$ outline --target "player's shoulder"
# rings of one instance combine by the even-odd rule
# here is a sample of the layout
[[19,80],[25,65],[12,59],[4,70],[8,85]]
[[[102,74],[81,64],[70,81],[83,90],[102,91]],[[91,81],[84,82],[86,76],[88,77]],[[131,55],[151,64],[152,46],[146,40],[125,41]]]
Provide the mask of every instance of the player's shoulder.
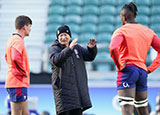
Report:
[[123,26],[122,26],[118,28],[113,32],[112,37],[119,35],[121,35],[123,32]]
[[23,38],[19,37],[21,36],[16,35],[12,35],[10,39],[13,41],[18,42],[24,42]]
[[147,33],[151,33],[149,34],[154,33],[155,33],[154,30],[153,30],[150,28],[144,25],[140,24],[138,25],[142,27],[141,28],[147,31],[149,32]]
[[22,48],[23,50],[24,46],[24,41],[21,37],[14,35],[15,36],[11,36],[10,40],[11,38],[10,45],[16,48]]

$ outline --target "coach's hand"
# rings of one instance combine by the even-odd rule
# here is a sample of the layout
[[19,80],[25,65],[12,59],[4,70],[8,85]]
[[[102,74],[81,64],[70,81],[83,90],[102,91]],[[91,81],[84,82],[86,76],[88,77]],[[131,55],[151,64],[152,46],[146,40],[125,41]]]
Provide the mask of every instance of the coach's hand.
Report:
[[90,39],[89,43],[88,43],[87,47],[91,48],[95,47],[96,43],[96,40],[94,39]]
[[72,50],[73,49],[75,45],[77,45],[78,38],[76,38],[70,43],[69,48]]

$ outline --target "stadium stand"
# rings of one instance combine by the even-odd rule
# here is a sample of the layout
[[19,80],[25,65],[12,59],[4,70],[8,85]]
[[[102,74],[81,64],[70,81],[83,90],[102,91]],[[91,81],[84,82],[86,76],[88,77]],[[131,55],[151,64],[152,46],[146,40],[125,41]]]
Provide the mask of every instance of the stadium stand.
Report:
[[83,8],[83,15],[92,15],[90,14],[94,15],[98,15],[99,14],[99,10],[98,6],[92,5],[85,5]]
[[[66,0],[68,1],[64,0],[67,6],[72,5],[79,5],[79,6],[83,5],[83,0]],[[60,0],[56,0],[58,1]],[[54,1],[55,0],[53,0],[53,1]]]
[[32,30],[30,34],[30,36],[25,38],[25,43],[28,54],[29,61],[31,70],[31,72],[38,73],[39,73],[42,71],[43,53],[43,48],[45,37],[46,26],[47,20],[47,14],[48,10],[49,0],[39,0],[38,4],[36,1],[32,0],[23,1],[19,0],[12,0],[14,1],[6,0],[1,0],[0,2],[2,6],[0,10],[0,31],[1,29],[0,36],[1,36],[0,39],[1,40],[0,45],[0,51],[1,67],[0,72],[1,78],[0,76],[0,81],[5,81],[8,68],[8,65],[6,64],[5,57],[5,51],[6,43],[11,34],[15,32],[14,26],[14,22],[15,18],[19,15],[25,15],[30,16],[33,22],[32,26]]
[[114,26],[111,24],[99,24],[98,29],[99,34],[100,33],[103,32],[107,32],[112,33],[114,30]]
[[84,15],[82,18],[82,23],[85,24],[90,23],[94,24],[98,24],[98,17],[95,15]]
[[137,22],[144,25],[149,25],[150,23],[150,18],[148,16],[144,15],[138,15],[136,18],[136,22]]
[[82,11],[82,10],[81,6],[75,5],[70,5],[69,7],[68,5],[65,11],[65,15],[70,14],[77,15],[81,15]]
[[64,11],[64,7],[60,5],[56,5],[52,4],[54,5],[50,4],[50,6],[48,10],[48,15],[63,15],[65,10]]
[[[61,0],[61,2],[58,1],[60,0],[50,0],[50,5],[53,5],[51,4],[56,5],[54,4],[65,6],[66,4],[66,0]],[[71,3],[73,3],[72,1]],[[71,1],[72,0],[70,0],[70,1]],[[79,0],[80,1],[82,0]],[[78,0],[77,0],[77,1],[78,1]]]
[[79,34],[80,32],[80,26],[76,24],[71,23],[69,24],[68,24],[71,30],[73,36],[73,33],[75,33]]
[[158,0],[151,0],[152,4],[153,5],[158,6],[156,5],[160,5],[160,1]]
[[100,4],[100,0],[84,0],[84,5],[94,5],[98,6]]
[[[49,48],[53,41],[53,40],[57,39],[56,35],[56,31],[59,26],[66,24],[70,27],[72,34],[72,39],[79,38],[78,43],[86,48],[86,46],[90,38],[94,38],[97,40],[98,54],[93,62],[87,62],[86,64],[89,81],[89,87],[95,87],[100,86],[104,88],[105,86],[114,87],[116,79],[116,69],[110,56],[108,48],[111,38],[112,34],[114,30],[121,26],[120,12],[123,5],[132,1],[136,3],[138,7],[138,15],[136,21],[153,29],[157,34],[160,38],[160,0],[37,0],[26,0],[28,1],[20,0],[0,0],[0,59],[0,84],[4,84],[6,78],[7,70],[7,66],[6,62],[4,58],[5,50],[7,40],[14,31],[14,20],[17,16],[22,14],[30,16],[33,21],[32,29],[29,37],[26,37],[25,42],[26,47],[29,59],[30,66],[31,70],[31,84],[48,84],[50,85],[52,80],[51,75],[51,66],[49,62],[48,57]],[[150,86],[159,87],[159,83],[160,79],[159,77],[160,67],[154,73],[150,74],[148,78]],[[152,47],[148,53],[146,64],[149,65],[151,61],[153,61],[155,54]],[[2,90],[2,96],[4,94]]]
[[151,13],[152,17],[154,15],[160,15],[160,7],[156,5],[153,5],[151,8]]
[[79,36],[79,42],[83,44],[87,44],[87,42],[88,42],[90,38],[95,38],[97,36],[95,34],[91,33],[87,32],[89,33],[84,33]]
[[114,25],[115,23],[115,19],[114,21],[115,16],[111,15],[101,15],[99,18],[99,24],[105,24],[106,23]]
[[59,15],[51,15],[48,19],[48,24],[53,24],[53,23],[58,24],[61,23],[59,24],[63,23],[64,19],[63,21],[63,16]]
[[101,5],[111,5],[116,6],[117,4],[117,0],[101,0]]
[[[99,63],[98,59],[99,60],[111,60],[109,61],[104,61],[109,64],[111,63],[113,65],[109,52],[108,51],[108,47],[111,37],[112,34],[115,29],[121,26],[121,21],[119,16],[122,5],[129,2],[134,0],[117,0],[119,1],[113,0],[69,0],[66,2],[62,1],[62,3],[58,3],[58,0],[51,0],[49,7],[48,15],[48,19],[45,43],[51,45],[52,41],[56,39],[55,33],[58,26],[61,25],[66,24],[70,26],[72,34],[72,38],[76,37],[79,38],[79,43],[83,45],[88,43],[89,38],[96,38],[98,45],[98,46],[100,53],[98,53],[97,57],[97,61],[95,61],[93,65],[94,67],[92,68],[97,68],[98,71],[100,67],[101,69],[101,65],[104,66],[104,64]],[[140,10],[140,15],[137,19],[137,21],[143,24],[148,26],[150,23],[150,9],[148,0],[145,0],[145,1],[144,5],[140,4],[142,3],[138,1],[136,2],[142,7],[140,8],[145,10]],[[114,70],[113,66],[112,66],[111,65],[110,70]],[[141,18],[144,16],[143,20]],[[106,53],[107,50],[108,53]]]
[[81,29],[81,33],[96,33],[97,32],[97,28],[95,24],[82,24]]
[[150,16],[150,7],[146,6],[138,6],[138,15],[145,15]]
[[139,6],[150,6],[151,4],[151,0],[135,0],[136,5]]
[[114,6],[110,5],[111,6],[107,5],[104,5],[100,7],[100,15],[107,15],[105,14],[111,15],[115,15],[116,13],[116,8]]
[[155,15],[157,16],[152,16],[150,20],[151,20],[151,24],[160,24],[160,15]]
[[[23,13],[24,14],[29,14],[33,20],[33,32],[31,32],[30,40],[26,40],[26,44],[30,55],[33,55],[31,48],[38,51],[38,55],[42,58],[37,58],[39,61],[32,61],[32,57],[35,60],[36,56],[30,57],[30,59],[33,72],[48,71],[49,62],[47,60],[46,63],[42,57],[43,53],[43,48],[41,48],[45,42],[45,47],[48,48],[56,38],[56,31],[58,26],[66,24],[70,26],[72,33],[72,39],[76,37],[79,38],[79,43],[83,45],[88,43],[89,38],[96,38],[98,45],[100,53],[98,53],[97,58],[98,60],[94,62],[97,68],[101,68],[101,64],[103,67],[104,65],[98,62],[100,56],[104,60],[111,60],[109,52],[107,51],[108,47],[113,31],[117,28],[121,26],[120,12],[123,5],[132,1],[136,3],[138,7],[138,15],[136,19],[137,22],[152,28],[159,36],[160,32],[160,27],[159,29],[160,21],[160,4],[159,0],[143,0],[145,1],[137,0],[66,0],[51,0],[47,2],[45,1],[45,5],[43,6],[44,0],[40,0],[39,5],[35,7],[34,4],[37,4],[37,2],[29,0],[26,4],[33,4],[28,8],[24,8],[24,10],[20,12],[20,9],[24,6],[20,6],[24,1],[19,2],[19,0],[15,0],[16,2],[14,3],[11,1],[6,0],[3,7],[4,9],[8,9],[7,11],[2,9],[1,14],[2,19],[0,19],[2,23],[0,23],[2,28],[9,27],[11,28],[1,29],[2,30],[0,34],[1,38],[0,49],[3,56],[5,47],[6,39],[10,36],[9,33],[12,33],[14,26],[14,22],[13,17],[15,18],[17,14]],[[42,61],[39,68],[34,70],[32,64],[35,65],[35,63],[40,63]],[[106,61],[105,63],[109,66],[112,62]],[[49,10],[45,10],[46,14],[42,11],[42,7]],[[13,12],[12,9],[15,9],[17,6],[19,9]],[[112,70],[115,68],[111,67],[106,67]],[[45,29],[45,20],[46,22],[47,27]],[[32,38],[33,42],[29,43]],[[35,10],[30,11],[34,7]],[[102,56],[106,53],[106,57]],[[40,37],[41,34],[44,38]],[[27,13],[31,11],[31,14]],[[7,30],[8,34],[5,34]],[[44,50],[45,52],[49,50]],[[46,18],[48,15],[48,19]],[[45,67],[45,63],[47,66]],[[35,47],[32,46],[35,45]],[[2,68],[8,68],[7,67]],[[99,70],[101,69],[96,69]]]
[[66,24],[67,23],[68,25],[68,23],[72,23],[79,24],[81,23],[81,17],[79,15],[75,15],[69,14],[70,15],[66,15],[64,20]]
[[118,5],[122,7],[125,3],[126,4],[130,2],[134,2],[134,0],[118,0]]

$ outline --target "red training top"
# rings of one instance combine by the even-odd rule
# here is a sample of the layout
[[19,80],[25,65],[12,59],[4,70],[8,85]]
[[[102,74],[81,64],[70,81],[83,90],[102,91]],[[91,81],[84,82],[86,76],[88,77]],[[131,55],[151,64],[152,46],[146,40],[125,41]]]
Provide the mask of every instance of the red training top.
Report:
[[[160,40],[156,34],[150,29],[145,26],[142,25],[137,23],[128,23],[119,28],[113,33],[110,45],[109,46],[110,53],[116,66],[118,71],[121,71],[125,66],[125,64],[133,64],[147,71],[153,72],[154,70],[160,66]],[[151,45],[158,53],[156,58],[148,68],[147,68],[145,64],[148,51]]]
[[[8,40],[6,48],[5,58],[7,62],[8,66],[8,70],[7,79],[5,83],[5,88],[9,88],[24,87],[29,87],[30,81],[30,77],[29,75],[30,71],[29,66],[28,59],[24,43],[24,38],[23,38],[18,35],[12,35],[10,39]],[[26,76],[28,77],[25,77]]]

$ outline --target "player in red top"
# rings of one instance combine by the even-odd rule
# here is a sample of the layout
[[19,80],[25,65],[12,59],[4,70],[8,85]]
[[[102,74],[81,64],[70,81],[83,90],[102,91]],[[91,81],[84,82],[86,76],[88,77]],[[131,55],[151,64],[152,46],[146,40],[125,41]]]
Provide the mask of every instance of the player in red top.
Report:
[[16,34],[15,32],[10,38],[7,43],[5,57],[6,61],[8,65],[8,70],[7,79],[5,83],[5,87],[7,90],[10,98],[11,110],[11,114],[14,115],[29,115],[28,109],[27,92],[27,88],[29,87],[30,81],[30,77],[29,75],[30,71],[29,66],[28,59],[24,43],[24,37],[29,35],[31,29],[32,21],[29,17],[25,16],[18,16],[15,21]]
[[[149,115],[148,109],[147,88],[147,73],[153,72],[154,70],[160,66],[160,40],[156,34],[155,35],[154,31],[142,25],[135,22],[135,20],[137,13],[137,8],[135,4],[131,2],[129,4],[125,4],[122,9],[120,15],[122,23],[123,26],[119,28],[113,33],[111,42],[109,48],[111,56],[116,66],[118,71],[117,84],[117,90],[122,111],[122,115],[132,115],[133,109],[133,105],[136,107],[139,115]],[[156,58],[148,68],[145,64],[146,60],[147,54],[149,50],[150,46],[152,46],[157,52],[157,56]]]

